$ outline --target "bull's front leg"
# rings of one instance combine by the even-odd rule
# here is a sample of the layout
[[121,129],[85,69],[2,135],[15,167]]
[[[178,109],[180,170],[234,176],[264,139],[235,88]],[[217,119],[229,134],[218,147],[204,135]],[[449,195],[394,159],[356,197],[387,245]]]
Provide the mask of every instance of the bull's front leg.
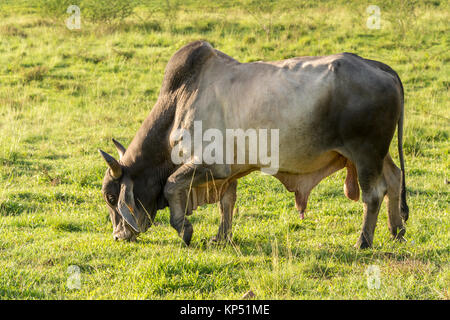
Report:
[[195,187],[213,179],[218,179],[226,177],[229,173],[229,167],[213,166],[212,167],[188,163],[183,165],[172,174],[168,179],[164,189],[164,194],[169,203],[170,211],[170,224],[175,229],[186,244],[189,245],[192,237],[193,231],[192,225],[186,217],[187,203],[187,196],[193,187]]
[[234,181],[229,184],[220,201],[221,221],[217,235],[211,240],[215,242],[220,242],[225,240],[230,241],[232,236],[232,220],[234,208],[236,200],[237,181]]

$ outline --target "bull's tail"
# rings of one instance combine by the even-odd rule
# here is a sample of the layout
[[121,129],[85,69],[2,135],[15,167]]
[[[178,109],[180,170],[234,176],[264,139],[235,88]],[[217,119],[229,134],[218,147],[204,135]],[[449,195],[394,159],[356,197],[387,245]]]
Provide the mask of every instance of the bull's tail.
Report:
[[401,170],[402,172],[401,195],[401,205],[400,203],[401,214],[404,220],[407,221],[409,216],[409,208],[407,204],[406,195],[405,169],[403,150],[403,134],[404,112],[404,91],[402,83],[397,73],[396,76],[400,84],[401,90],[401,113],[398,122],[398,150]]

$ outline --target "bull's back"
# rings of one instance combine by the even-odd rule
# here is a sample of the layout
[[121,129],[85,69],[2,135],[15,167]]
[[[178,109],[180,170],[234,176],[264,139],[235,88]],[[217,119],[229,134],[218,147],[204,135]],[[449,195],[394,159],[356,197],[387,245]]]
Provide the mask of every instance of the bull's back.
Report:
[[279,129],[280,169],[292,170],[292,167],[309,167],[323,157],[328,158],[329,153],[340,148],[344,140],[366,135],[368,129],[378,134],[377,130],[394,130],[398,109],[394,106],[398,95],[394,77],[382,70],[369,64],[359,57],[351,54],[338,54],[333,56],[296,58],[274,62],[260,62],[244,64],[237,64],[222,70],[221,77],[214,85],[217,100],[221,107],[226,128],[257,129]]

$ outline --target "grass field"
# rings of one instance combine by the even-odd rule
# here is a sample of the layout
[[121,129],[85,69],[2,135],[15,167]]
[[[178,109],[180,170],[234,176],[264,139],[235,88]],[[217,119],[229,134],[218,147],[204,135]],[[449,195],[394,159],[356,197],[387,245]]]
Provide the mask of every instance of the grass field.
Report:
[[[58,18],[46,16],[33,1],[0,1],[0,299],[239,299],[251,289],[258,299],[450,299],[449,138],[450,13],[448,1],[336,1],[282,1],[269,6],[235,2],[183,2],[168,9],[166,1],[156,1],[153,14],[138,6],[134,14],[120,23],[97,23],[85,21],[81,12],[81,30],[70,30],[63,24],[68,15]],[[215,47],[242,62],[276,60],[305,55],[324,55],[347,51],[386,63],[399,73],[405,88],[405,124],[404,141],[410,219],[407,223],[406,243],[393,243],[388,232],[386,207],[382,206],[372,249],[358,250],[353,247],[359,235],[362,221],[362,203],[349,201],[343,194],[344,170],[321,182],[312,192],[305,220],[300,220],[295,208],[293,196],[274,178],[255,173],[241,179],[238,188],[238,212],[233,221],[234,245],[214,246],[207,241],[217,232],[220,211],[216,205],[205,206],[193,214],[194,236],[190,247],[186,248],[170,225],[168,209],[158,212],[155,225],[135,243],[113,242],[111,222],[100,189],[106,166],[97,151],[99,147],[115,156],[112,136],[127,146],[157,99],[165,66],[171,55],[184,44],[197,39],[207,40]],[[369,15],[365,9],[372,4],[380,6],[381,29],[370,29],[365,25]],[[72,264],[80,269],[80,287],[71,290],[67,282],[73,279]],[[369,287],[371,265],[379,270],[379,289]],[[397,147],[393,142],[390,152],[398,165]]]

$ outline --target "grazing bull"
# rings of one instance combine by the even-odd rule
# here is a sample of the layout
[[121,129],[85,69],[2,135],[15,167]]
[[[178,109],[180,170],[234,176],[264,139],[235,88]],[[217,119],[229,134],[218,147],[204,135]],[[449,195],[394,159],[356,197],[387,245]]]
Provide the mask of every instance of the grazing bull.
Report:
[[[99,150],[109,167],[104,178],[102,192],[109,208],[115,239],[134,240],[138,234],[146,231],[154,220],[157,210],[170,206],[170,224],[188,245],[194,229],[186,217],[200,204],[220,202],[221,221],[216,240],[229,239],[236,196],[237,179],[253,171],[264,168],[260,161],[253,163],[206,162],[191,154],[185,155],[183,163],[173,163],[173,151],[180,139],[175,133],[183,130],[194,136],[195,123],[201,122],[203,130],[214,129],[225,136],[229,128],[251,129],[262,128],[278,130],[278,166],[273,175],[283,183],[288,190],[295,193],[296,207],[302,216],[305,210],[310,192],[322,179],[345,167],[347,171],[344,189],[346,197],[358,201],[361,187],[364,212],[362,231],[356,246],[360,248],[371,247],[378,214],[383,197],[387,195],[389,229],[394,239],[402,239],[409,210],[406,202],[405,175],[402,145],[403,117],[403,86],[398,76],[388,65],[347,53],[318,57],[302,57],[273,62],[241,63],[214,48],[207,42],[195,41],[178,50],[168,62],[158,100],[127,149],[113,139],[120,157],[118,161],[103,151]],[[394,163],[387,150],[398,125],[398,148],[401,170]],[[231,144],[232,150],[239,152],[236,144]],[[246,143],[243,148],[248,149],[251,143]],[[208,144],[202,140],[203,148]]]

